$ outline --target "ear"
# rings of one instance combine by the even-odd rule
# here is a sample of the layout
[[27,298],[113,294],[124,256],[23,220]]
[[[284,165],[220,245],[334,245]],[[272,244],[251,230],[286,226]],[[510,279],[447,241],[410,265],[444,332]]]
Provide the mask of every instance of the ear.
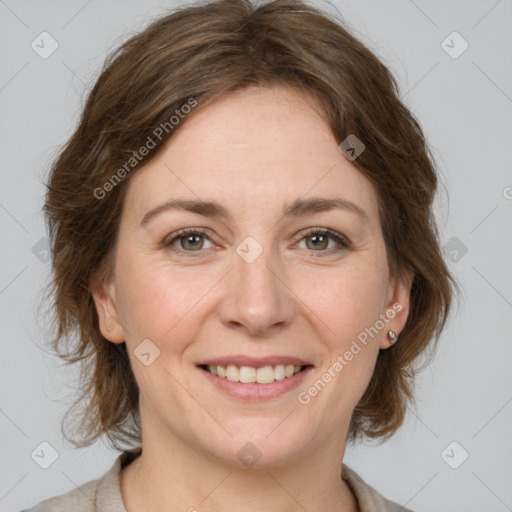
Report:
[[399,336],[406,324],[410,308],[410,292],[415,274],[410,270],[405,270],[399,277],[390,279],[384,314],[386,315],[389,320],[385,328],[385,333],[380,342],[380,349],[388,349],[392,344],[387,335],[388,331],[392,330]]
[[90,291],[94,301],[99,320],[100,331],[105,338],[110,341],[118,344],[124,342],[124,332],[119,321],[119,312],[116,304],[115,291],[115,284],[108,279],[102,271],[98,271],[91,276],[90,285]]

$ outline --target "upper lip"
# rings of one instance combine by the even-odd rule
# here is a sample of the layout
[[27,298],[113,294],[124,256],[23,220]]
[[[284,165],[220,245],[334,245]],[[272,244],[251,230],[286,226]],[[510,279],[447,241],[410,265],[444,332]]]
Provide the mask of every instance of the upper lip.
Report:
[[303,366],[312,365],[311,363],[300,358],[283,355],[279,355],[263,357],[255,357],[243,355],[234,355],[232,356],[226,356],[209,359],[198,363],[198,366],[206,365],[217,366],[227,366],[231,364],[239,367],[244,366],[258,368],[268,366],[275,366],[281,364],[287,365],[292,364],[295,366]]

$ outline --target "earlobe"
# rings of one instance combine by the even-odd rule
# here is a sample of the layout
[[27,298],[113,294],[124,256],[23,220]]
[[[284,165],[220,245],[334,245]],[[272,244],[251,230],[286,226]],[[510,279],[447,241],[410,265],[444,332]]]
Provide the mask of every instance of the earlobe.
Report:
[[119,317],[115,299],[115,285],[96,275],[91,278],[90,291],[94,301],[96,310],[99,320],[99,327],[102,334],[106,339],[114,343],[122,343],[124,340],[124,334],[119,322]]
[[404,328],[409,315],[410,305],[410,293],[414,277],[413,271],[406,271],[405,273],[390,284],[390,290],[387,301],[385,314],[388,319],[388,323],[386,329],[385,336],[382,337],[380,347],[382,349],[386,349],[399,342],[400,334]]

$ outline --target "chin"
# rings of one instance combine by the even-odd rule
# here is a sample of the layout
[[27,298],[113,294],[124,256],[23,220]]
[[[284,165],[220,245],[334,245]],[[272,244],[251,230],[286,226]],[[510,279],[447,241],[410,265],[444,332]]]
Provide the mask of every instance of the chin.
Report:
[[286,425],[287,420],[279,427],[279,423],[283,420],[284,416],[278,422],[274,418],[270,421],[245,421],[246,429],[229,430],[233,437],[225,436],[217,437],[212,444],[212,437],[208,437],[204,444],[214,457],[224,460],[227,464],[239,467],[258,467],[258,468],[283,465],[295,458],[301,452],[307,448],[309,438],[305,436],[304,429],[298,428],[298,424]]

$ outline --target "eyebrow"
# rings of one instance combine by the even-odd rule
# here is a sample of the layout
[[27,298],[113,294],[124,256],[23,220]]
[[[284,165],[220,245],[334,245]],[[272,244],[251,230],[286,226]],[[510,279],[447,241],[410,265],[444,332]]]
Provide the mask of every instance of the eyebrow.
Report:
[[[332,198],[312,197],[307,199],[298,198],[294,202],[283,209],[283,217],[300,217],[312,214],[330,211],[337,209],[344,210],[359,216],[364,220],[368,220],[369,218],[366,212],[359,206],[352,202],[342,198]],[[232,215],[222,204],[212,201],[181,199],[172,199],[148,211],[143,217],[140,223],[141,226],[148,224],[151,220],[165,211],[176,210],[187,211],[211,218],[215,218],[228,221],[232,219]]]

